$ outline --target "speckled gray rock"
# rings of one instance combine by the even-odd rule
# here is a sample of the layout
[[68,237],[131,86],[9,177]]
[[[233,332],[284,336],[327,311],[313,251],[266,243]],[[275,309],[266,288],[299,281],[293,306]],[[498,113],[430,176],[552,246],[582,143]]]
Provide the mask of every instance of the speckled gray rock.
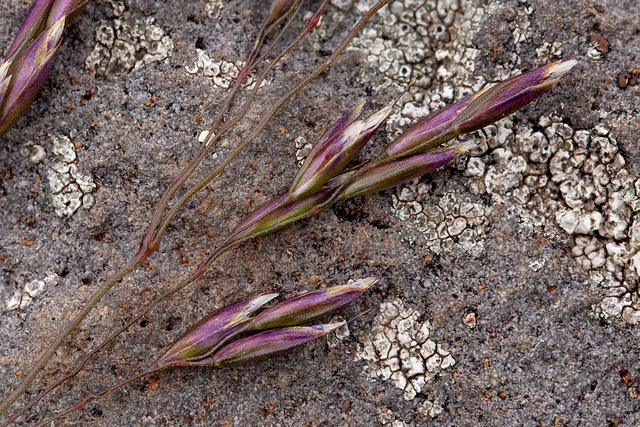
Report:
[[[281,232],[247,244],[222,258],[206,276],[154,311],[96,358],[78,378],[29,413],[23,424],[30,425],[144,367],[190,325],[212,309],[239,298],[274,288],[312,289],[366,276],[380,267],[392,265],[372,291],[340,314],[347,319],[371,309],[351,322],[346,333],[246,367],[227,370],[176,369],[130,385],[56,425],[280,426],[571,425],[634,425],[640,423],[639,377],[640,267],[640,158],[638,154],[640,85],[618,88],[617,76],[638,66],[640,14],[636,1],[540,1],[404,0],[394,2],[369,24],[327,74],[290,102],[245,153],[176,219],[157,254],[113,290],[61,349],[29,392],[36,394],[158,293],[184,278],[241,217],[286,187],[312,144],[330,123],[389,80],[393,83],[374,101],[384,105],[413,77],[418,78],[366,153],[375,152],[417,118],[511,74],[585,51],[582,68],[533,105],[470,137],[482,143],[470,158],[407,185],[343,204]],[[264,2],[205,0],[163,2],[96,1],[69,27],[58,62],[40,98],[0,143],[0,395],[6,396],[53,334],[104,279],[134,253],[152,209],[173,176],[188,161],[242,63],[267,6]],[[317,30],[268,79],[248,119],[253,123],[275,98],[335,47],[371,0],[333,0]],[[6,47],[29,7],[23,1],[0,2],[0,46]],[[230,151],[250,125],[241,125],[240,131],[218,145],[204,164],[209,168]]]

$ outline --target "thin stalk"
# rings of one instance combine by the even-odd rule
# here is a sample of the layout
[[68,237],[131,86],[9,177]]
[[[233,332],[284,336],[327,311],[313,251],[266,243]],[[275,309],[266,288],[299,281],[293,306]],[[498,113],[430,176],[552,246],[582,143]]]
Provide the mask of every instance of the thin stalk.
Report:
[[[209,152],[213,136],[224,120],[224,114],[228,111],[235,96],[244,82],[256,65],[263,61],[266,54],[271,51],[277,42],[289,26],[299,10],[302,4],[302,0],[299,0],[294,6],[273,23],[266,27],[266,19],[262,26],[260,32],[255,41],[253,49],[246,60],[245,65],[235,80],[230,92],[226,99],[220,112],[214,123],[209,129],[209,133],[207,138],[200,148],[202,150],[204,147]],[[262,56],[258,57],[260,50],[265,39],[273,29],[280,25],[285,19],[287,21],[284,26]]]
[[286,101],[292,97],[327,70],[339,55],[345,50],[348,45],[370,18],[381,8],[387,4],[392,0],[380,0],[358,21],[352,30],[328,59],[324,62],[308,77],[280,98],[268,111],[263,118],[242,143],[233,150],[222,163],[215,168],[208,176],[203,179],[180,198],[174,207],[170,210],[158,229],[158,232],[164,232],[168,226],[169,222],[176,214],[180,206],[181,206],[194,195],[220,174],[228,164],[256,138]]
[[[275,39],[270,48],[273,47],[278,38],[279,38],[289,25],[297,13],[302,4],[303,0],[297,0],[286,12],[275,21],[267,26],[266,24],[270,19],[269,17],[265,18],[265,22],[262,26],[261,31],[258,36],[254,45],[255,47],[252,51],[247,62],[254,61],[258,63],[263,59],[265,54],[258,58],[260,49],[259,48],[268,34],[272,29],[277,27],[285,20],[289,18],[283,29],[281,31],[278,37]],[[242,69],[247,69],[246,65]]]
[[[140,265],[155,252],[159,243],[153,236],[161,217],[173,195],[193,172],[206,154],[208,147],[203,144],[196,156],[187,167],[179,173],[165,193],[154,214],[147,232],[141,242],[138,252],[123,267],[110,277],[106,281],[91,298],[78,315],[68,324],[62,330],[45,350],[42,356],[35,362],[16,389],[5,399],[0,404],[0,416],[6,411],[27,389],[54,354],[57,349],[67,337],[83,320],[111,288]],[[237,80],[225,103],[225,109],[229,107],[235,94],[241,85]],[[225,111],[221,111],[212,129],[222,123]],[[292,9],[291,13],[295,13],[299,9]],[[261,47],[257,46],[254,50]],[[154,245],[150,245],[153,241]]]
[[[255,128],[259,128],[258,132],[252,132],[253,137],[246,139],[227,156],[208,176],[192,187],[172,206],[158,227],[153,240],[162,238],[170,222],[175,216],[183,205],[194,195],[204,188],[209,182],[219,175],[234,158],[243,151],[266,125],[269,120],[267,120],[261,128],[262,120]],[[236,125],[246,113],[255,99],[260,85],[267,75],[283,57],[289,53],[294,47],[308,35],[312,28],[305,27],[295,40],[272,61],[257,79],[252,90],[243,106],[237,115],[221,129],[214,142],[216,141]],[[269,118],[273,116],[283,104],[297,92],[291,91],[281,97],[276,105],[275,109]],[[317,13],[321,12],[328,3],[328,0],[324,0]],[[298,90],[307,85],[311,80],[306,79],[303,85]]]
[[75,368],[72,372],[63,378],[57,381],[34,398],[24,407],[18,412],[10,417],[1,427],[6,427],[9,425],[30,408],[36,404],[43,398],[63,383],[75,377],[86,365],[89,360],[123,332],[137,322],[151,310],[154,306],[173,295],[197,279],[206,272],[209,264],[232,247],[229,245],[223,245],[211,254],[204,263],[199,266],[196,271],[178,284],[153,300],[143,310],[133,317],[124,325],[88,353],[85,357]]
[[76,328],[102,298],[112,287],[130,273],[144,261],[141,257],[135,256],[124,266],[120,270],[110,277],[92,297],[91,299],[73,319],[44,351],[44,352],[29,370],[27,374],[19,385],[0,405],[0,415],[4,412],[24,393],[35,378],[55,353],[57,349],[71,332]]
[[59,414],[36,425],[36,427],[43,427],[65,416],[70,413],[81,409],[88,403],[94,400],[107,396],[117,389],[153,373],[160,371],[167,368],[164,367],[158,368],[147,370],[128,378],[105,390],[97,394],[85,397],[78,403]]
[[[153,239],[155,233],[148,232],[143,239],[139,250],[129,262],[105,282],[79,314],[63,330],[35,363],[18,387],[0,404],[0,415],[8,409],[26,390],[66,338],[82,321],[109,290],[148,258],[155,250],[159,241]],[[346,48],[351,41],[371,17],[392,0],[380,0],[363,15],[348,35],[340,44],[330,57],[307,78],[292,89],[277,101],[242,144],[235,149],[214,171],[180,199],[185,201],[215,178],[249,143],[255,139],[285,102],[323,73]],[[101,344],[100,349],[150,310],[153,306],[177,292],[202,275],[207,269],[210,263],[232,246],[223,244],[220,248],[209,256],[196,270],[193,274],[179,285],[154,300],[140,314],[130,321],[120,330],[113,334],[113,338]],[[163,197],[152,220],[149,231],[156,227],[173,194],[186,180],[204,157],[209,146],[203,144],[195,158],[174,180],[165,195],[172,193],[170,197]],[[316,19],[314,26],[321,15],[316,14],[312,19]],[[250,239],[246,238],[233,243],[234,245]],[[324,0],[322,8],[328,3]],[[191,163],[196,163],[191,169]],[[188,169],[189,175],[184,175]],[[162,230],[166,230],[166,224]]]
[[[293,21],[293,19],[302,5],[302,0],[300,0],[293,4],[291,9],[287,11],[287,13],[277,20],[273,25],[279,25],[289,14],[291,15],[276,37],[275,36],[270,46],[269,45],[256,60],[256,64],[262,62],[266,57],[273,49],[284,34],[289,26]],[[260,52],[256,52],[256,56],[257,54]]]
[[[210,127],[208,137],[198,150],[195,156],[186,167],[179,172],[163,195],[157,206],[146,233],[141,242],[138,253],[151,255],[157,249],[161,239],[156,239],[157,226],[160,222],[165,211],[174,195],[189,177],[190,177],[213,146],[213,139],[218,140],[219,136],[214,137],[215,133],[224,121],[224,116],[230,107],[235,96],[243,83],[257,63],[255,57],[260,48],[263,41],[267,34],[263,23],[263,27],[260,32],[256,41],[260,40],[260,44],[255,46],[251,53],[250,53],[243,71],[247,69],[239,75],[231,89],[213,125]],[[295,8],[287,12],[281,19],[286,19],[286,17],[297,12],[299,8]],[[281,21],[279,19],[275,24],[269,26],[268,31],[270,31],[276,23]]]

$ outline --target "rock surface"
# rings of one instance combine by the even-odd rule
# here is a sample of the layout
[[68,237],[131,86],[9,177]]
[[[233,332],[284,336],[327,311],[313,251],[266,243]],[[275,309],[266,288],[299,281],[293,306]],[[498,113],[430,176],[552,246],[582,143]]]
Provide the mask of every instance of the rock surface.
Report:
[[[218,371],[208,368],[170,370],[133,383],[55,425],[269,426],[630,425],[639,424],[640,250],[638,122],[640,86],[618,76],[638,69],[640,14],[636,1],[526,1],[397,0],[369,24],[331,70],[288,103],[254,143],[175,220],[156,255],[114,289],[62,347],[30,390],[31,396],[72,368],[75,362],[156,295],[185,277],[244,215],[287,187],[307,150],[329,124],[388,80],[393,83],[375,99],[379,106],[392,99],[414,75],[422,75],[365,154],[378,150],[413,120],[514,72],[587,51],[580,69],[537,102],[473,137],[482,143],[472,157],[407,185],[342,204],[278,233],[247,243],[221,258],[207,275],[155,310],[105,350],[71,383],[28,413],[20,425],[32,425],[78,401],[84,393],[100,391],[144,367],[189,326],[211,310],[242,297],[277,288],[315,289],[362,277],[390,266],[374,289],[340,313],[347,319],[371,309],[351,322],[347,333],[244,367]],[[156,202],[175,174],[190,160],[239,68],[267,9],[265,2],[161,1],[93,1],[69,28],[55,68],[40,97],[0,143],[0,396],[7,396],[52,337],[99,285],[135,252]],[[223,158],[280,94],[330,54],[371,0],[333,0],[317,30],[272,72],[246,122],[204,162],[210,168]],[[29,6],[22,1],[0,2],[0,46],[8,46]],[[318,3],[304,4],[302,17]]]

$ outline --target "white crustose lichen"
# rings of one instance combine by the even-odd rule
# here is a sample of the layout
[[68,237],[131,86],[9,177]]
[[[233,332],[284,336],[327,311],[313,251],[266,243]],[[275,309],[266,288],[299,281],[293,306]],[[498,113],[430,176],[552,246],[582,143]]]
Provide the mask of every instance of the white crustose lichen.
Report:
[[[236,64],[222,60],[217,60],[210,58],[208,54],[202,49],[196,49],[197,60],[191,65],[184,68],[188,73],[201,75],[205,77],[211,78],[212,82],[217,86],[224,89],[228,88],[238,75],[243,64]],[[247,84],[251,83],[250,78]]]
[[155,25],[153,16],[142,20],[137,20],[130,22],[127,12],[123,12],[121,16],[113,20],[102,20],[98,25],[95,36],[95,46],[85,61],[86,68],[92,72],[104,77],[111,78],[120,77],[147,64],[165,59],[171,56],[174,46],[172,41],[165,33],[163,29]]
[[47,286],[53,286],[62,278],[53,272],[48,272],[44,279],[36,279],[25,284],[22,290],[18,290],[5,304],[6,310],[17,310],[15,309],[25,310],[32,302],[34,298],[42,293]]
[[366,339],[362,348],[356,355],[356,359],[368,361],[367,369],[372,377],[392,381],[396,387],[404,390],[404,398],[411,401],[435,375],[455,364],[453,357],[441,346],[430,338],[430,323],[426,321],[420,321],[421,314],[410,308],[406,308],[401,300],[380,304],[380,314],[376,317],[372,336]]
[[68,137],[60,135],[52,137],[53,143],[53,152],[57,157],[51,162],[51,168],[48,172],[48,180],[51,193],[51,203],[56,213],[59,217],[70,216],[81,206],[88,210],[93,205],[94,201],[94,197],[90,194],[95,188],[92,176],[81,172],[77,165],[75,146]]
[[[469,136],[478,140],[479,147],[465,162],[454,165],[461,170],[469,191],[451,191],[440,201],[433,202],[420,180],[397,189],[393,197],[393,214],[423,235],[427,246],[434,252],[457,250],[476,252],[483,248],[483,222],[498,203],[508,203],[517,207],[523,224],[553,237],[567,233],[576,237],[572,253],[579,264],[590,272],[593,281],[606,289],[607,296],[594,307],[594,314],[605,319],[621,318],[630,323],[640,323],[640,296],[638,289],[640,270],[640,218],[636,214],[640,209],[640,183],[625,167],[625,161],[608,126],[599,125],[592,129],[576,130],[554,115],[540,118],[534,125],[517,123],[508,118]],[[468,0],[396,1],[382,11],[377,22],[369,26],[353,44],[365,59],[402,88],[413,78],[418,78],[388,122],[387,129],[392,137],[400,133],[414,120],[486,86],[487,82],[474,74],[478,53],[472,39],[487,17],[503,6],[499,3],[491,3],[482,8]],[[511,28],[515,49],[508,60],[496,74],[497,81],[519,69],[522,42],[530,43],[529,15],[534,11],[527,6],[516,9]],[[536,61],[541,65],[557,59],[564,53],[559,42],[543,42],[536,50]],[[458,213],[464,207],[473,211],[472,221]],[[370,2],[363,0],[353,4],[359,10],[366,8]],[[481,203],[482,195],[490,195],[491,203]],[[348,1],[335,6],[348,11]]]

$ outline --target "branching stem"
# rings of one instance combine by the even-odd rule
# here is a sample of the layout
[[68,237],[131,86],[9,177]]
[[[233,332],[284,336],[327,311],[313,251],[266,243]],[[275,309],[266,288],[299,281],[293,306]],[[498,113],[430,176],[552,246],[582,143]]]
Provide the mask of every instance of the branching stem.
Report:
[[[157,207],[147,232],[141,242],[138,252],[121,268],[114,274],[108,278],[100,288],[85,305],[81,311],[62,330],[33,365],[15,390],[0,403],[0,416],[24,393],[39,373],[49,361],[57,349],[69,335],[84,319],[111,288],[138,267],[150,256],[154,253],[160,243],[160,239],[153,239],[159,222],[172,197],[193,172],[207,153],[208,146],[203,144],[190,164],[181,171],[166,191]],[[237,79],[224,105],[225,109],[221,110],[211,129],[210,136],[223,122],[226,111],[230,106],[234,97],[243,82]],[[256,46],[248,57],[253,58],[252,63],[244,66],[253,68],[256,64],[255,58],[266,35],[266,30],[262,28],[259,35],[260,44]],[[299,7],[290,10],[282,19],[291,14],[295,14]],[[269,26],[269,30],[275,27],[275,23]]]
[[[330,57],[326,60],[308,77],[290,90],[273,105],[254,129],[232,153],[206,177],[186,192],[162,219],[162,216],[174,194],[192,174],[211,148],[212,143],[234,126],[245,115],[256,96],[255,92],[266,75],[278,61],[315,27],[328,1],[324,0],[319,10],[314,15],[298,38],[264,71],[256,83],[254,89],[236,117],[215,136],[215,131],[223,124],[225,111],[230,107],[235,94],[249,73],[239,76],[219,115],[210,130],[208,139],[199,149],[194,158],[178,175],[170,185],[157,207],[147,232],[142,240],[139,250],[129,262],[107,280],[83,308],[46,349],[43,354],[34,364],[18,387],[0,404],[0,415],[8,409],[26,390],[66,338],[82,321],[112,287],[145,261],[157,248],[170,222],[187,200],[203,188],[212,180],[243,150],[256,138],[282,106],[292,97],[327,70],[371,17],[392,0],[380,0],[362,16],[351,31],[339,45]],[[186,279],[176,286],[155,299],[125,325],[88,354],[72,373],[48,388],[2,426],[8,425],[30,407],[60,384],[76,375],[94,355],[153,308],[157,304],[182,289],[206,272],[210,263],[233,246],[225,243],[213,253]],[[259,45],[250,54],[246,67],[254,67],[264,56],[258,57]],[[101,397],[103,393],[83,399],[81,407],[91,400]],[[77,408],[74,407],[56,417],[56,419]],[[299,4],[290,10],[294,15],[299,8]],[[260,31],[259,39],[264,39],[264,29]],[[127,383],[141,377],[137,376],[125,381]],[[108,395],[115,388],[102,392]],[[141,376],[151,373],[145,371]]]

